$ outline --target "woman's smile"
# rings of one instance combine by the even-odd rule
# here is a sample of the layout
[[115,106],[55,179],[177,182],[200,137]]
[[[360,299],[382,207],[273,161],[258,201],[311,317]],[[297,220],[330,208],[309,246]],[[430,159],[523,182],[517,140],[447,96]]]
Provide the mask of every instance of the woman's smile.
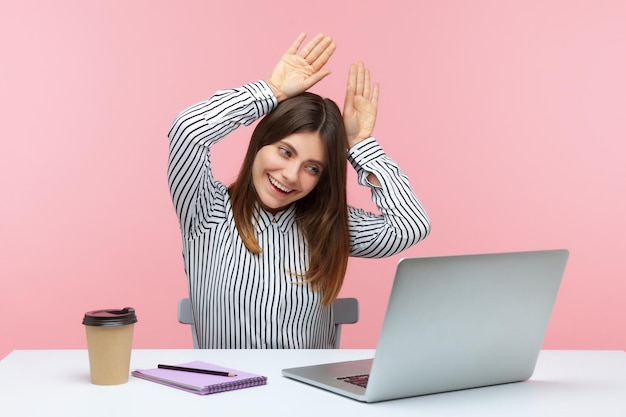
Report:
[[268,175],[268,178],[271,185],[272,185],[280,191],[287,194],[293,191],[292,189],[286,187],[281,184],[275,179],[270,175]]

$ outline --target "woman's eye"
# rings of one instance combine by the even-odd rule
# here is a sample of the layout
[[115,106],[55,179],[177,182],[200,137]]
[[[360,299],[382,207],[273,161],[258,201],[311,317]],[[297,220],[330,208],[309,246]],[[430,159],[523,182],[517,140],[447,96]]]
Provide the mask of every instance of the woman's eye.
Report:
[[315,166],[309,166],[308,168],[309,172],[315,175],[318,175],[321,171],[319,167]]
[[279,147],[279,151],[282,155],[286,157],[290,157],[291,155],[291,151],[285,148],[281,147]]

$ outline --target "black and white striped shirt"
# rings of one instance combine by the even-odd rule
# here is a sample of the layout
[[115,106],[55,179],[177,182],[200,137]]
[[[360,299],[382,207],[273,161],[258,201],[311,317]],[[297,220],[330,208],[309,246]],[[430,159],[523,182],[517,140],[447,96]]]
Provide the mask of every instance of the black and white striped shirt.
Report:
[[[297,225],[293,206],[275,215],[261,210],[256,228],[257,237],[263,253],[253,255],[247,250],[236,229],[227,187],[212,177],[210,158],[211,147],[240,125],[249,125],[273,109],[278,103],[264,80],[233,89],[218,91],[209,99],[186,109],[176,118],[169,133],[170,147],[168,166],[168,180],[171,194],[181,227],[184,262],[200,348],[332,348],[336,339],[331,308],[320,305],[320,295],[301,282],[308,265],[307,245]],[[375,258],[396,254],[427,236],[430,226],[428,217],[396,163],[387,157],[374,138],[369,138],[349,150],[349,160],[357,172],[359,183],[371,188],[373,200],[381,214],[374,214],[349,206],[349,225],[352,256]],[[366,179],[369,173],[374,173],[381,183],[381,187],[372,186]]]

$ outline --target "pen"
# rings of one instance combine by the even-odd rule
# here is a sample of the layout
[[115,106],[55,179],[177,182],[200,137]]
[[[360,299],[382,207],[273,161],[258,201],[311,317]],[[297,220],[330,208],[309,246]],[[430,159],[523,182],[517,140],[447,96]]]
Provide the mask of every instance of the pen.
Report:
[[178,366],[159,364],[157,368],[172,370],[188,372],[198,373],[230,377],[238,376],[233,373],[220,371],[192,368]]

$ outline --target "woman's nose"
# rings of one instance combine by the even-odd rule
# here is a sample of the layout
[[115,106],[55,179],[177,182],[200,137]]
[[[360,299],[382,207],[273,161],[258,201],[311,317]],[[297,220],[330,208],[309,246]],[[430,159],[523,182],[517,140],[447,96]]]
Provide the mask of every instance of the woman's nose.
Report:
[[300,166],[296,163],[288,163],[283,170],[283,175],[284,179],[292,183],[296,182],[298,177],[299,167]]

